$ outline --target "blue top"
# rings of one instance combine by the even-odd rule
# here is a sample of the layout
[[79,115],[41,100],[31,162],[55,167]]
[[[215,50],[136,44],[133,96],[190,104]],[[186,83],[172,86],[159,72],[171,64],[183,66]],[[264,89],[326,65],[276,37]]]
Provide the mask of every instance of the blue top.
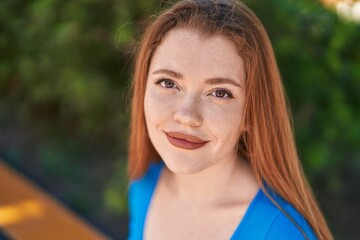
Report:
[[[303,235],[293,222],[280,210],[274,205],[261,189],[260,189],[250,204],[244,216],[230,239],[235,240],[239,239],[244,240],[260,240],[264,239],[268,240],[291,239],[305,239]],[[129,240],[141,240],[143,236],[144,225],[148,208],[161,171],[164,165],[163,162],[155,164],[152,164],[144,177],[131,183],[129,191],[130,231]],[[301,214],[282,198],[269,190],[269,193],[274,199],[296,222],[304,232],[308,239],[317,239],[313,231],[307,222]]]

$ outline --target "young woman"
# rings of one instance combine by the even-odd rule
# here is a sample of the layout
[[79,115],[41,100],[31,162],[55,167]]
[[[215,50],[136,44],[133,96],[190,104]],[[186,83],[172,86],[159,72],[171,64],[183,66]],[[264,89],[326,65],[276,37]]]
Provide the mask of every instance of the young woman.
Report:
[[130,239],[162,240],[167,239],[332,239],[331,234],[319,209],[303,173],[297,154],[281,79],[270,42],[262,25],[254,13],[241,3],[229,0],[182,0],[158,16],[146,31],[139,48],[134,74],[129,155],[129,174],[131,181],[129,193],[130,217]]

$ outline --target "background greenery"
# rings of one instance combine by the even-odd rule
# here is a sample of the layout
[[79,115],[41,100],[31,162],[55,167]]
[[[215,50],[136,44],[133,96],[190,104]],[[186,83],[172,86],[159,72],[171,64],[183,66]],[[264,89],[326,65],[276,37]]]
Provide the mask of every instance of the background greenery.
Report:
[[[157,11],[161,4],[154,0],[32,0],[1,0],[0,5],[0,156],[113,237],[119,239],[125,238],[127,233],[127,207],[126,152],[128,128],[129,103],[128,92],[136,44],[149,16]],[[319,1],[311,0],[286,1],[282,0],[245,0],[265,25],[272,41],[292,109],[300,157],[327,219],[336,239],[360,239],[360,205],[360,152],[358,148],[360,142],[360,25],[342,20],[331,10],[324,8]]]

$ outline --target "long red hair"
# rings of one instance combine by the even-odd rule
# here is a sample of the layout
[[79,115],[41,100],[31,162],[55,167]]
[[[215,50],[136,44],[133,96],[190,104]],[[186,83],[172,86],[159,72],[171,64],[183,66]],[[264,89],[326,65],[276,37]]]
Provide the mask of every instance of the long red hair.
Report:
[[219,34],[228,38],[234,43],[244,61],[246,78],[245,85],[246,92],[244,114],[245,129],[240,137],[238,147],[240,155],[249,161],[260,185],[265,193],[274,201],[267,193],[264,182],[299,211],[305,218],[311,226],[319,239],[333,239],[303,172],[297,153],[288,107],[281,78],[271,44],[264,27],[253,12],[241,3],[230,0],[209,1],[211,0],[182,0],[159,15],[148,28],[143,37],[138,50],[135,66],[132,89],[131,130],[130,134],[128,172],[131,180],[143,177],[151,162],[160,161],[160,157],[154,148],[149,138],[145,123],[144,106],[144,100],[146,81],[152,55],[166,33],[175,28],[190,28],[208,36]]

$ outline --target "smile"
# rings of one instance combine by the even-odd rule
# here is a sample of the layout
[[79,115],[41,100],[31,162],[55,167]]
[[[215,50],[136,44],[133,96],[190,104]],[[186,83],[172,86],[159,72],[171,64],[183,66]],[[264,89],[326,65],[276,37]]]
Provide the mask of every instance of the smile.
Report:
[[182,133],[176,132],[165,132],[168,140],[173,146],[180,148],[190,150],[194,150],[202,147],[208,142],[194,136],[188,135]]

